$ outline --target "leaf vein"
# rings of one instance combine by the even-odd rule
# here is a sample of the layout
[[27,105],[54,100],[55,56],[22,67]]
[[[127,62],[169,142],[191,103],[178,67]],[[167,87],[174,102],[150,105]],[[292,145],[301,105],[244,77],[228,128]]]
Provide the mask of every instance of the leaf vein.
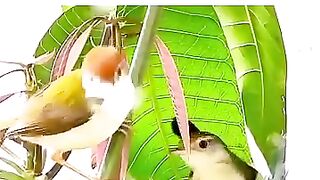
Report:
[[165,161],[169,159],[169,155],[167,154],[157,165],[151,174],[151,178],[153,178],[154,175],[158,170],[164,163]]
[[129,172],[130,170],[134,164],[137,159],[139,155],[146,145],[150,142],[152,138],[156,136],[159,131],[159,129],[156,129],[143,143],[139,148],[135,155],[134,156],[134,157],[128,169]]
[[220,26],[218,20],[214,19],[212,16],[200,14],[187,12],[186,11],[182,11],[170,8],[164,8],[164,10],[165,10],[181,14],[191,16],[196,16],[212,20],[214,21],[216,25]]

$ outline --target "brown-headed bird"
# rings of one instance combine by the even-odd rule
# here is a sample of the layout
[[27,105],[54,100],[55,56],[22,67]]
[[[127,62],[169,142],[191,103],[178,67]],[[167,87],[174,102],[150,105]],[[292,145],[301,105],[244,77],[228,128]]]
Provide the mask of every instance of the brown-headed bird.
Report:
[[[190,120],[189,123],[189,130],[191,138],[191,151],[189,157],[183,148],[182,143],[180,143],[179,147],[172,152],[178,155],[191,167],[192,171],[190,174],[190,179],[197,180],[255,180],[257,176],[257,171],[252,167],[248,165],[238,157],[230,151],[228,149],[225,143],[217,136],[211,133],[207,132],[203,132],[198,129]],[[181,138],[176,119],[172,120],[172,128],[173,132]]]
[[75,70],[63,76],[51,83],[49,87],[37,93],[28,99],[26,108],[22,115],[11,120],[2,121],[2,127],[0,122],[0,129],[11,127],[5,137],[18,137],[22,139],[54,150],[53,160],[89,178],[74,167],[63,160],[62,153],[74,149],[78,149],[87,148],[95,146],[109,137],[117,130],[133,107],[135,98],[135,90],[130,77],[128,75],[128,65],[122,54],[110,45],[109,47],[95,47],[89,51],[85,58],[81,69]]

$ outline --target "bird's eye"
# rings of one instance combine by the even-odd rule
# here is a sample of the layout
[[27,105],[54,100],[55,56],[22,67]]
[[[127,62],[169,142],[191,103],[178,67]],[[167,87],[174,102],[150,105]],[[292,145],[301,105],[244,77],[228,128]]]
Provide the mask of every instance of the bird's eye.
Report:
[[206,148],[207,148],[208,144],[209,143],[205,140],[201,140],[199,143],[199,147],[203,149]]
[[117,75],[120,76],[121,76],[122,73],[121,68],[118,68]]

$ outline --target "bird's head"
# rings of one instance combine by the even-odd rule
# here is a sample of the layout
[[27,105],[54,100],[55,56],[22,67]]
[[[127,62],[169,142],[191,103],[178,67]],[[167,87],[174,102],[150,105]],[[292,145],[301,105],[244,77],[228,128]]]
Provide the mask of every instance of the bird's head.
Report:
[[82,67],[83,74],[82,77],[82,82],[83,86],[86,91],[86,97],[102,97],[106,94],[112,94],[110,93],[113,88],[123,77],[127,77],[128,73],[128,64],[125,57],[123,52],[118,51],[114,46],[101,46],[99,47],[95,47],[90,50],[86,55],[83,62]]
[[[189,128],[190,136],[191,144],[190,142],[191,147],[191,151],[189,157],[184,149],[183,144],[181,139],[177,149],[174,150],[173,153],[178,155],[194,169],[202,168],[204,166],[210,166],[211,163],[216,163],[222,161],[227,161],[230,159],[228,151],[227,151],[225,143],[217,136],[211,133],[206,132],[202,132],[189,120]],[[172,129],[175,134],[181,138],[181,137],[176,120],[172,121]]]
[[128,74],[128,65],[123,53],[119,52],[115,47],[111,46],[101,46],[99,47],[95,47],[90,50],[86,55],[82,65],[82,69],[83,69],[85,74],[91,76],[94,78],[99,79],[101,82],[114,84],[114,83],[118,81],[120,76],[123,76]]

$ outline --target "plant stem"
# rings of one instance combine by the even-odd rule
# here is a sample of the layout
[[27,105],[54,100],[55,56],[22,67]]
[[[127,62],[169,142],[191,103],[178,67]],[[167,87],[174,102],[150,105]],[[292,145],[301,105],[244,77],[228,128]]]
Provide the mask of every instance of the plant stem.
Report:
[[150,48],[153,43],[154,37],[154,35],[156,31],[159,15],[162,9],[162,7],[158,6],[148,6],[147,12],[146,13],[141,31],[137,45],[137,47],[135,50],[131,66],[129,73],[131,76],[134,85],[137,86],[142,83],[142,78],[144,74],[144,70],[147,66],[147,60],[149,53]]

